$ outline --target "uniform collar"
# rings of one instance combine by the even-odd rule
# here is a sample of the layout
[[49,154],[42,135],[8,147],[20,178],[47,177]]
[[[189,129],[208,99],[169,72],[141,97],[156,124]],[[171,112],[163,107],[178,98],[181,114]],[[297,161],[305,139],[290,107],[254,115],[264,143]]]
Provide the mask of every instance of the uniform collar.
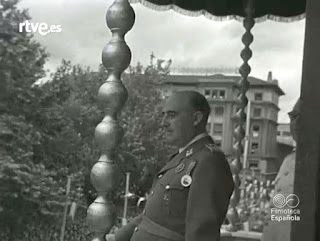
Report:
[[179,155],[181,153],[192,144],[202,138],[209,135],[207,134],[209,133],[203,132],[205,133],[202,133],[196,136],[185,146],[181,148],[179,148],[179,153],[178,151]]
[[210,136],[206,133],[201,133],[197,139],[194,138],[194,141],[190,142],[184,149],[181,153],[177,154],[157,173],[159,174],[164,172],[175,167],[180,163],[183,158],[187,158],[190,157],[199,150],[207,144],[211,142],[212,142],[212,140]]

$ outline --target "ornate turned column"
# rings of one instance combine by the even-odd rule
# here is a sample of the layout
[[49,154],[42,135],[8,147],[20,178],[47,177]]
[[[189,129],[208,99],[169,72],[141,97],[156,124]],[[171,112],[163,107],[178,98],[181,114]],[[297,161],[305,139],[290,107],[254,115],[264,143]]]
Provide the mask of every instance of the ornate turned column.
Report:
[[251,71],[251,69],[248,63],[249,60],[252,56],[252,52],[249,47],[253,40],[253,36],[251,32],[250,32],[255,23],[253,16],[254,12],[254,0],[243,0],[246,15],[243,22],[243,25],[246,31],[243,36],[242,41],[245,47],[241,52],[241,57],[244,62],[239,69],[239,72],[241,76],[241,79],[237,85],[239,92],[238,98],[239,102],[239,109],[236,114],[237,119],[238,123],[234,131],[234,136],[236,141],[234,147],[235,159],[231,161],[230,165],[235,185],[235,189],[231,197],[229,209],[227,213],[227,218],[229,222],[227,229],[230,231],[235,231],[239,229],[239,217],[237,212],[236,207],[239,203],[240,197],[240,180],[239,175],[242,169],[241,159],[244,149],[243,145],[243,141],[245,136],[245,131],[244,127],[246,122],[246,113],[245,109],[248,103],[248,100],[246,96],[246,92],[248,91],[250,84],[248,80],[248,76]]
[[123,135],[123,130],[119,124],[118,119],[118,115],[128,99],[128,93],[125,87],[121,81],[121,73],[129,66],[131,59],[131,52],[125,41],[124,35],[132,28],[135,18],[134,11],[127,0],[115,0],[108,10],[106,16],[107,25],[112,33],[112,37],[110,41],[104,48],[102,52],[102,61],[104,66],[108,72],[108,76],[105,83],[101,86],[98,92],[98,96],[99,106],[103,109],[105,116],[95,129],[95,141],[101,151],[101,155],[98,161],[92,168],[90,177],[93,185],[97,191],[98,196],[95,200],[89,207],[87,211],[87,220],[89,228],[94,234],[93,241],[103,241],[105,234],[109,232],[115,222],[115,210],[111,202],[113,194],[118,182],[119,174],[116,163],[115,150],[121,142]]

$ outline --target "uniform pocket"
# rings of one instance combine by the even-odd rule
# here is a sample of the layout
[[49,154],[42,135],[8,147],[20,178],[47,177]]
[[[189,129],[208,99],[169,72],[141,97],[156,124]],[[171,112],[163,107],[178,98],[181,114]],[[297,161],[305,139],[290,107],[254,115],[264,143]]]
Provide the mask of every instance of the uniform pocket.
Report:
[[186,215],[187,203],[189,188],[190,187],[183,187],[179,180],[176,181],[178,182],[174,182],[170,184],[170,195],[169,210],[169,214],[170,216],[183,217]]

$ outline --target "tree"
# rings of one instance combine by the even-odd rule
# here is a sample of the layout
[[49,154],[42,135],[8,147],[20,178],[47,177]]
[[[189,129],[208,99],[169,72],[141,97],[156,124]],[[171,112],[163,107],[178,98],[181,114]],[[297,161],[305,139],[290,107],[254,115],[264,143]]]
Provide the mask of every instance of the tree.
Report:
[[30,98],[34,97],[29,91],[32,85],[40,78],[44,77],[45,73],[43,66],[48,56],[44,48],[40,46],[40,44],[32,39],[33,38],[32,34],[25,32],[19,32],[18,24],[30,19],[27,10],[19,11],[16,6],[18,0],[7,1],[5,0],[0,0],[0,26],[1,30],[0,39],[0,62],[1,94],[2,107],[6,106],[6,110],[13,114],[21,114],[21,106],[26,107],[24,113],[28,113],[29,111],[28,105],[30,102]]
[[[83,190],[86,186],[84,173],[88,173],[92,166],[98,159],[98,150],[93,144],[95,126],[101,121],[103,114],[97,107],[97,93],[100,86],[106,77],[106,73],[100,68],[98,73],[78,65],[74,66],[68,61],[64,61],[48,82],[37,85],[37,81],[44,76],[43,66],[48,56],[43,47],[32,39],[32,35],[18,30],[17,24],[29,19],[27,11],[19,11],[16,7],[17,1],[8,1],[0,0],[0,27],[4,31],[0,33],[0,76],[2,91],[0,98],[0,189],[0,224],[2,228],[7,228],[10,235],[8,239],[19,238],[20,230],[36,225],[42,219],[48,219],[58,224],[61,213],[66,200],[65,194],[67,177],[72,176],[73,186],[70,199],[83,204]],[[168,69],[160,59],[155,65],[152,60],[145,70],[139,63],[129,74],[124,74],[124,81],[130,93],[128,103],[123,112],[121,121],[126,131],[125,139],[119,151],[120,162],[123,172],[131,170],[134,192],[143,195],[151,184],[154,173],[163,162],[169,147],[163,144],[160,123],[161,113],[159,104],[162,100],[159,83],[163,75],[168,74]],[[84,192],[88,197],[92,198],[90,192]],[[122,190],[123,186],[119,186],[118,193]]]
[[41,90],[32,87],[35,82],[45,74],[43,66],[48,55],[40,45],[32,39],[32,35],[18,31],[18,24],[27,20],[29,16],[27,11],[21,11],[16,8],[17,0],[11,1],[0,0],[0,25],[1,29],[0,40],[0,78],[1,82],[0,107],[0,185],[1,190],[0,195],[0,226],[3,227],[19,229],[23,225],[38,215],[48,211],[48,205],[42,201],[61,193],[59,186],[53,178],[56,173],[47,169],[43,164],[34,162],[34,148],[40,144],[41,137],[41,133],[35,129],[31,121],[31,118],[35,112],[40,111],[37,107],[36,103],[37,95]]

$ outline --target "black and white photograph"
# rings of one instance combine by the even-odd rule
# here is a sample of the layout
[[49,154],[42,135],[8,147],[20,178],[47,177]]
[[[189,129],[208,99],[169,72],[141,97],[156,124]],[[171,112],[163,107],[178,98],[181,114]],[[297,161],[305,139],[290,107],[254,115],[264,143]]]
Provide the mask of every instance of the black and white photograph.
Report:
[[48,0],[0,0],[0,241],[320,241],[320,7],[319,0]]

